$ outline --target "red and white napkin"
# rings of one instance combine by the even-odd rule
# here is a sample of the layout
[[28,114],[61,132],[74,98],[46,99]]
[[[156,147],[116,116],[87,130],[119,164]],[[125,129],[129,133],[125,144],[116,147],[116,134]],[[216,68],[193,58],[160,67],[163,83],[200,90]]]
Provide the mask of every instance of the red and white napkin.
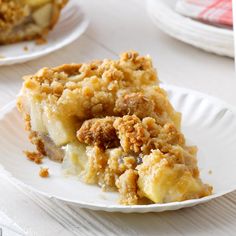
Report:
[[178,0],[176,6],[176,11],[184,15],[203,22],[223,27],[230,27],[230,29],[233,25],[232,12],[232,0]]

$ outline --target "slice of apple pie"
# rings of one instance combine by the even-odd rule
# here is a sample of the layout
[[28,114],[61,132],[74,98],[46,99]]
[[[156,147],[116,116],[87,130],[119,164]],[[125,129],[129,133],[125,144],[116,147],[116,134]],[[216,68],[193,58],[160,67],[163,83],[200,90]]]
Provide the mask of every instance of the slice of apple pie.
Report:
[[49,30],[51,30],[57,22],[60,15],[61,10],[68,0],[0,0],[0,44],[7,44],[16,42],[21,41],[41,38],[47,34]]
[[184,137],[180,129],[181,115],[173,109],[164,90],[159,87],[156,71],[149,56],[143,57],[135,52],[131,51],[122,54],[119,60],[112,60],[94,61],[88,64],[71,64],[53,68],[43,68],[34,75],[24,77],[24,82],[21,95],[18,101],[18,108],[25,118],[26,128],[30,133],[30,141],[36,145],[38,152],[56,161],[62,162],[62,169],[65,174],[80,176],[81,180],[89,184],[97,184],[105,191],[118,191],[120,195],[120,203],[128,205],[146,203],[163,203],[203,197],[212,194],[212,187],[200,181],[196,157],[197,147],[187,146]]

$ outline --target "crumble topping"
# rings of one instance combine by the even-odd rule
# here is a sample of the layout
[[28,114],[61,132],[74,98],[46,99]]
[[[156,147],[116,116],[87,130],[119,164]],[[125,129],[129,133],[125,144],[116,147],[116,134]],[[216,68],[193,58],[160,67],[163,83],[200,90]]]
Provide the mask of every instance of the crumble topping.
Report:
[[186,145],[185,138],[180,129],[181,115],[175,111],[168,99],[166,92],[159,87],[156,71],[149,56],[143,57],[136,52],[132,51],[121,54],[120,60],[97,60],[90,63],[64,65],[54,68],[43,68],[34,75],[25,76],[21,96],[18,100],[18,109],[24,114],[27,131],[30,131],[30,141],[36,145],[38,152],[60,162],[70,173],[81,176],[83,181],[89,184],[97,184],[105,191],[118,191],[120,195],[120,203],[129,205],[145,203],[159,203],[179,201],[206,196],[212,194],[212,187],[202,182],[199,176],[199,171],[196,157],[198,148]]
[[[172,107],[166,98],[166,94],[158,85],[156,72],[152,65],[150,57],[142,57],[133,51],[122,55],[120,60],[115,61],[111,60],[95,61],[89,64],[79,64],[65,65],[55,68],[44,68],[34,75],[25,77],[25,88],[31,93],[46,101],[50,106],[54,106],[55,113],[59,114],[63,112],[64,115],[71,116],[75,115],[79,119],[84,120],[96,117],[113,116],[120,116],[124,114],[124,109],[131,109],[128,105],[132,105],[132,101],[125,107],[120,107],[119,99],[128,94],[138,92],[138,97],[136,93],[133,98],[126,98],[126,100],[134,99],[137,108],[142,107],[136,103],[143,103],[148,97],[151,101],[146,109],[149,109],[150,104],[155,102],[153,110],[157,113],[156,118],[163,121],[163,123],[167,120],[172,120],[179,127],[179,114],[172,111]],[[141,117],[145,116],[140,113]]]
[[125,152],[132,151],[136,153],[149,153],[153,149],[160,149],[164,152],[169,150],[171,145],[184,145],[185,141],[183,136],[176,128],[172,123],[167,123],[163,126],[157,124],[156,120],[150,117],[145,117],[142,121],[135,115],[129,116],[131,115],[126,115],[121,118],[117,118],[114,123],[114,127],[116,128],[120,141],[121,145]]
[[150,135],[147,130],[143,127],[141,122],[139,118],[135,115],[131,116],[128,115],[121,118],[119,118],[114,122],[114,126],[118,131],[119,138],[121,143],[121,145],[125,152],[133,151],[136,153],[140,153],[141,151],[141,147],[142,147],[144,143],[147,143],[150,136]]
[[115,128],[113,127],[113,123],[115,118],[111,117],[108,117],[104,118],[96,118],[88,120],[87,120],[83,123],[81,128],[78,130],[77,135],[78,140],[82,143],[84,143],[88,145],[97,146],[101,147],[105,149],[119,146],[119,142],[118,137],[117,137]]

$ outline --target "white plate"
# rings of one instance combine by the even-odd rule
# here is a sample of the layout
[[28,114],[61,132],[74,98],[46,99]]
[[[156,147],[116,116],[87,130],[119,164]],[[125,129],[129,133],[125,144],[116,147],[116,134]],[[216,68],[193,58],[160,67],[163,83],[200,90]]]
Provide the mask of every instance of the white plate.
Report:
[[176,0],[148,0],[147,5],[149,14],[156,25],[163,31],[171,36],[201,49],[221,55],[232,57],[234,57],[234,47],[233,30],[221,28],[205,24],[191,19],[180,14],[175,11]]
[[[43,165],[49,167],[51,178],[43,179],[38,176],[39,166],[27,160],[22,153],[22,150],[27,150],[31,149],[26,133],[23,129],[23,121],[13,102],[3,109],[0,115],[0,154],[0,163],[9,174],[10,178],[14,181],[31,189],[49,197],[59,199],[67,202],[76,204],[84,208],[115,212],[159,212],[169,210],[173,210],[196,205],[230,192],[236,189],[236,173],[235,169],[236,163],[236,109],[219,100],[194,91],[176,87],[164,85],[175,108],[183,113],[183,131],[191,144],[196,144],[199,148],[198,158],[201,175],[203,181],[214,186],[214,195],[200,199],[163,204],[124,206],[117,204],[118,193],[102,192],[99,187],[85,184],[75,179],[62,177],[60,165],[45,158]],[[212,171],[211,175],[208,171]]]
[[[70,0],[67,6],[63,10],[59,21],[53,30],[49,32],[47,38],[47,43],[42,45],[36,45],[34,41],[25,42],[17,43],[9,45],[0,46],[0,65],[7,65],[25,62],[31,60],[41,57],[61,48],[69,44],[75,40],[84,33],[88,25],[89,21],[82,10],[77,0]],[[28,49],[26,52],[23,47],[27,47]]]

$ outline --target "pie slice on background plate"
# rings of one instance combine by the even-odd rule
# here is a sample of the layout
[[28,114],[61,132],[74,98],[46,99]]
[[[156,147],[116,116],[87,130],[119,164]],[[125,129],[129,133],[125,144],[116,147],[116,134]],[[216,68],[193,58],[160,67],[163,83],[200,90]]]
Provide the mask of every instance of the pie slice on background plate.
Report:
[[43,38],[55,25],[59,18],[61,10],[69,0],[0,0],[0,44],[8,44],[26,40],[39,39]]
[[168,99],[166,92],[159,87],[156,71],[149,56],[143,57],[136,52],[132,51],[121,54],[120,60],[99,60],[86,64],[69,64],[54,68],[43,68],[34,75],[25,76],[22,90],[18,102],[18,108],[24,117],[26,130],[29,131],[29,139],[37,147],[37,154],[27,153],[37,156],[47,156],[54,161],[61,162],[64,175],[79,176],[80,180],[88,184],[98,185],[105,191],[118,191],[120,195],[120,203],[127,205],[158,203],[165,203],[205,197],[212,193],[212,187],[202,182],[199,176],[199,171],[196,158],[197,148],[186,144],[180,125],[181,119],[181,114],[175,111]]

